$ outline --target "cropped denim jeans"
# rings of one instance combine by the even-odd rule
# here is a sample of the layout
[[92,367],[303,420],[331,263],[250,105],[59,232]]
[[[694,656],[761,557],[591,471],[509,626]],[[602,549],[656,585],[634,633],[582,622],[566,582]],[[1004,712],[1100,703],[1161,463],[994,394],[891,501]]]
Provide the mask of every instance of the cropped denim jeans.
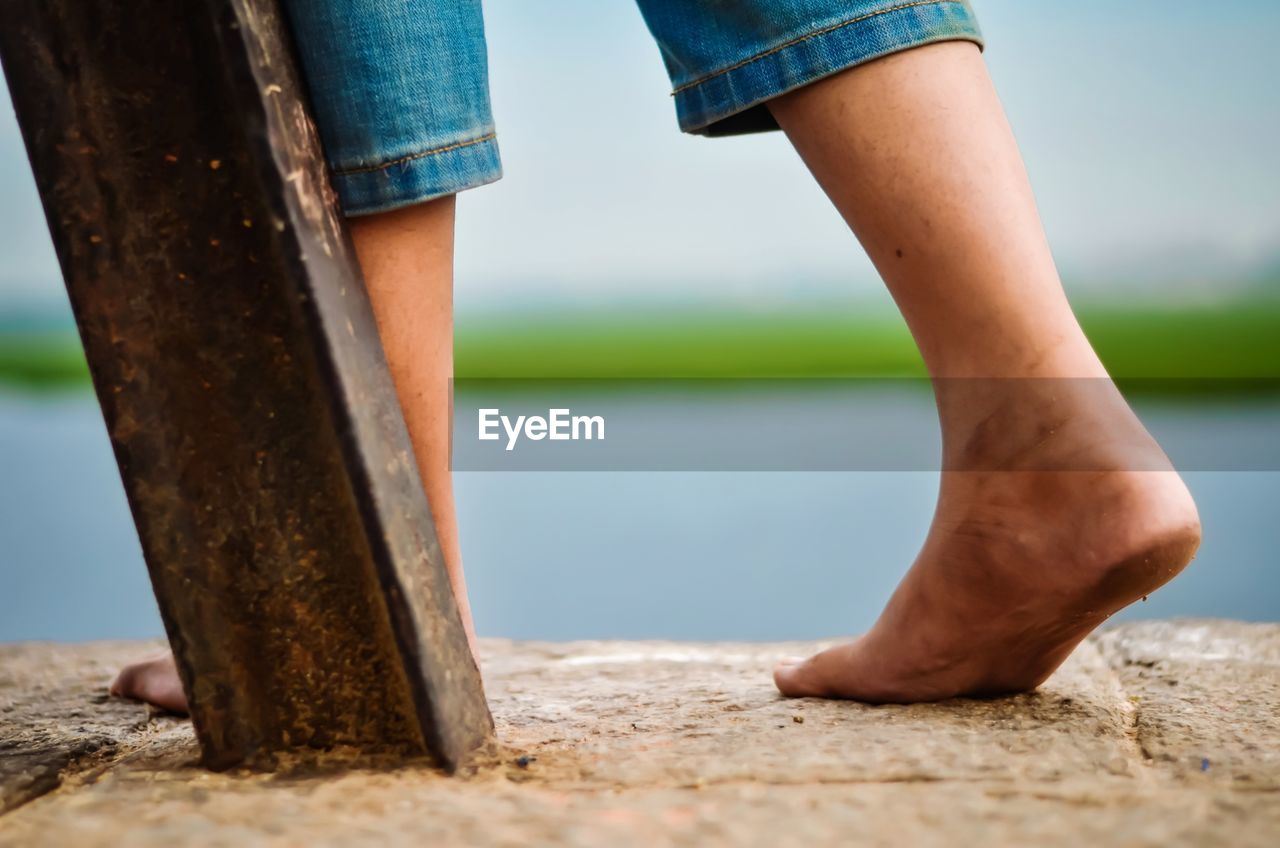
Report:
[[[314,114],[340,199],[348,216],[380,212],[447,195],[499,179],[501,167],[488,90],[487,57],[480,0],[285,0]],[[790,90],[876,58],[933,42],[964,39],[982,45],[980,30],[967,0],[637,0],[669,74],[679,126],[685,132],[715,136],[777,129],[766,102]]]

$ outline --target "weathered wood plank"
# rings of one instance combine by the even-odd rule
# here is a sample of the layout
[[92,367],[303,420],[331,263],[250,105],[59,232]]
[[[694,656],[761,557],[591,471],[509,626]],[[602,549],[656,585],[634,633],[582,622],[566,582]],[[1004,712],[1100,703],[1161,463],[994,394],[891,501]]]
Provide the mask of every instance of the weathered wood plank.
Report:
[[429,753],[452,769],[492,740],[492,724],[457,611],[364,288],[329,183],[275,0],[0,0],[0,52],[98,394],[207,764],[269,763],[279,749],[351,747],[372,752]]

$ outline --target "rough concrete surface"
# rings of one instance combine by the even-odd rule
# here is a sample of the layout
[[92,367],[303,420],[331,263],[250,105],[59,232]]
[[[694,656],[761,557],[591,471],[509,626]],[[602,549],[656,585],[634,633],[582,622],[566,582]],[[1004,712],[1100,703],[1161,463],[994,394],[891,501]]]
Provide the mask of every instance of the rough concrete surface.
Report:
[[546,845],[931,845],[935,844],[1280,845],[1280,625],[1185,621],[1126,624],[1094,636],[1036,693],[1005,699],[889,707],[778,698],[767,673],[776,658],[813,650],[813,644],[565,643],[484,642],[486,685],[505,750],[502,761],[465,778],[445,778],[422,764],[379,770],[361,765],[302,766],[277,775],[201,771],[188,724],[103,695],[106,682],[118,664],[158,646],[135,643],[0,646],[0,811],[0,845]]

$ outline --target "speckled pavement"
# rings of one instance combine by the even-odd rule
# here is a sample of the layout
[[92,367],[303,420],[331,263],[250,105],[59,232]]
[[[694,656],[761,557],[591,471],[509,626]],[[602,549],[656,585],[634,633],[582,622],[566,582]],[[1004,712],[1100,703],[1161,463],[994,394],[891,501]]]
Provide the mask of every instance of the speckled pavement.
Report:
[[135,643],[0,645],[0,845],[228,845],[575,845],[590,846],[723,845],[1280,845],[1280,625],[1183,621],[1128,623],[1092,636],[1039,692],[1013,698],[908,706],[781,700],[767,673],[775,658],[814,650],[817,644],[704,644],[647,642],[483,643],[487,689],[505,749],[502,762],[468,777],[448,779],[421,765],[381,771],[359,768],[277,774],[211,773],[195,767],[196,745],[186,723],[104,695],[113,669],[157,646]]

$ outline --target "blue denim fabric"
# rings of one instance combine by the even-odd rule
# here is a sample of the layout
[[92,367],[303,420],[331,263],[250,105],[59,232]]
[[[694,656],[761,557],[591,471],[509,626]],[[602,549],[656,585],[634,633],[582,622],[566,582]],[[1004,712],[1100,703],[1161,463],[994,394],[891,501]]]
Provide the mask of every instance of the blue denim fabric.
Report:
[[500,179],[501,169],[489,98],[487,60],[480,0],[284,0],[316,121],[344,211],[348,216],[384,211],[457,192]]
[[850,67],[901,50],[939,41],[966,40],[982,45],[980,29],[967,0],[637,0],[660,49],[672,83],[679,126],[684,132],[720,135],[776,129],[777,125],[763,103],[774,97]]
[[[385,211],[498,180],[501,170],[488,93],[487,54],[479,0],[284,0],[323,144],[345,212],[354,215]],[[777,128],[764,103],[773,97],[844,69],[893,52],[938,41],[967,40],[981,44],[981,34],[967,0],[637,0],[670,74],[679,124],[685,132],[721,135]]]

